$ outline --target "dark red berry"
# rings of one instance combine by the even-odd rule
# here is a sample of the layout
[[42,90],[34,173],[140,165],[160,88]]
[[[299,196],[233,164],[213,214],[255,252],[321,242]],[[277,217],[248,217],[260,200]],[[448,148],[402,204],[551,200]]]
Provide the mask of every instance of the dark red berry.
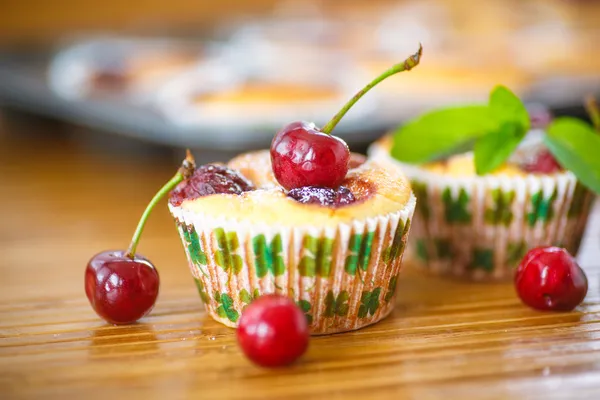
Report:
[[522,168],[526,171],[532,173],[538,173],[549,174],[557,172],[562,170],[562,168],[552,154],[547,150],[541,150],[537,155],[532,161],[523,165]]
[[341,184],[347,174],[350,155],[349,149],[346,143],[338,137],[326,134],[318,130],[314,124],[305,122],[293,122],[278,132],[274,138],[270,150],[273,172],[279,184],[288,190],[308,186],[315,186],[336,188]]
[[312,186],[308,186],[306,187],[296,188],[289,191],[287,196],[301,203],[308,204],[315,204],[332,207],[337,207],[350,204],[356,201],[355,197],[349,189],[343,186],[341,186],[336,189]]
[[310,333],[308,327],[306,317],[300,308],[289,298],[279,295],[265,295],[257,299],[245,309],[240,319],[237,334],[238,343],[247,357],[257,364],[266,367],[277,367],[291,364],[305,352],[308,346]]
[[553,310],[568,311],[573,309],[582,302],[587,293],[588,287],[587,277],[574,258],[565,249],[556,247],[538,247],[529,251],[521,262],[516,272],[515,279],[516,290],[522,301],[530,307],[541,310]]
[[224,166],[207,164],[199,167],[194,172],[192,176],[179,184],[170,194],[170,203],[175,206],[179,206],[184,200],[188,200],[213,194],[240,194],[246,191],[254,190],[255,188],[251,181],[250,181],[237,171]]
[[126,251],[107,251],[95,255],[88,263],[85,274],[85,290],[89,301],[96,313],[108,322],[115,324],[126,324],[133,323],[147,314],[154,306],[159,290],[159,274],[149,260],[137,254],[133,260],[126,256]]

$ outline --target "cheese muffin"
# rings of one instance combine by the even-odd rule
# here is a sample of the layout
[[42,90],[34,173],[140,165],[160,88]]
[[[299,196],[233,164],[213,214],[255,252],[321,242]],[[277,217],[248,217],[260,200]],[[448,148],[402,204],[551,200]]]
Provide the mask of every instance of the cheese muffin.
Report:
[[[268,150],[239,155],[225,166],[203,166],[171,194],[170,210],[176,221],[197,286],[208,311],[213,318],[228,326],[235,327],[244,308],[257,296],[269,293],[279,293],[293,298],[306,314],[312,334],[329,334],[357,329],[379,321],[391,312],[394,304],[396,283],[416,201],[407,179],[399,171],[390,169],[373,160],[367,161],[355,155],[349,162],[350,169],[336,196],[341,195],[329,206],[305,202],[283,189],[274,178]],[[329,196],[328,189],[302,189],[299,196]],[[236,188],[222,187],[216,194],[213,188],[226,182]]]
[[[585,229],[594,195],[580,184],[572,172],[563,170],[542,146],[535,132],[530,132],[528,140],[524,141],[507,162],[491,173],[481,176],[476,175],[472,153],[456,154],[444,160],[421,165],[410,165],[399,162],[391,156],[392,135],[385,136],[370,147],[369,157],[386,164],[391,168],[400,169],[409,177],[418,202],[413,227],[411,255],[418,263],[434,273],[487,281],[512,279],[515,268],[527,250],[536,246],[553,245],[567,248],[573,255],[577,252]],[[541,164],[536,168],[532,168],[532,159]]]

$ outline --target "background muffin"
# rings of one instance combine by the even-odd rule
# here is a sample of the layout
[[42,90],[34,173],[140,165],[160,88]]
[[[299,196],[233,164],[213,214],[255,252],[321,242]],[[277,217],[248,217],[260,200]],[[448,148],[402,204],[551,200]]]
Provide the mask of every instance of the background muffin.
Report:
[[[518,135],[499,133],[493,128],[495,116],[487,115],[484,124],[490,124],[492,135],[497,136],[490,145],[485,142],[485,130],[475,131],[472,136],[465,134],[466,141],[475,141],[474,152],[461,152],[452,141],[471,128],[473,123],[456,117],[452,123],[447,113],[458,115],[466,109],[455,108],[430,113],[376,142],[369,148],[369,156],[403,170],[409,178],[418,200],[413,230],[412,255],[432,272],[480,280],[503,280],[512,278],[514,269],[527,250],[540,245],[554,245],[567,248],[571,253],[576,254],[583,234],[594,197],[590,187],[597,190],[597,183],[588,173],[599,168],[593,160],[600,149],[600,137],[588,126],[581,121],[569,119],[556,119],[547,129],[547,133],[538,130],[529,132],[526,140],[522,140],[529,129],[529,120],[521,125],[516,124]],[[566,159],[560,147],[556,149],[556,140],[563,138],[584,137],[587,144],[580,150],[586,154],[571,157],[574,161]],[[431,130],[422,132],[421,142],[413,146],[414,153],[427,153],[427,146],[439,153],[429,161],[415,162],[412,154],[397,155],[402,152],[410,153],[412,145],[403,139],[418,131],[421,127]],[[515,96],[510,102],[517,105],[521,116],[514,117],[516,122],[526,111]],[[565,170],[574,162],[582,162],[587,166],[582,170]],[[455,150],[448,155],[439,155],[444,145]],[[443,122],[438,126],[433,122],[437,117]],[[488,106],[482,106],[481,112],[489,112]],[[446,138],[447,144],[439,143],[440,138]],[[441,132],[438,138],[430,138],[437,135],[436,128]],[[460,126],[464,121],[465,127],[462,133]],[[578,180],[582,175],[586,182]],[[399,161],[396,157],[410,161]]]

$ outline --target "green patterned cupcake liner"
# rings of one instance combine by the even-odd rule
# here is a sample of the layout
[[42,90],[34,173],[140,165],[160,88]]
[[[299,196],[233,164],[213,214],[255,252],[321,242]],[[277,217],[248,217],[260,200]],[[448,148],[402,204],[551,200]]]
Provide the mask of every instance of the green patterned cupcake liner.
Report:
[[183,243],[191,271],[206,309],[216,321],[235,328],[245,307],[261,294],[276,293],[286,295],[293,299],[305,313],[312,335],[329,334],[358,329],[379,321],[390,313],[395,302],[397,280],[416,202],[413,195],[403,210],[374,218],[355,221],[335,227],[299,227],[260,225],[187,211],[181,207],[170,207]]
[[412,165],[402,164],[392,159],[381,146],[375,145],[370,149],[370,156],[385,160],[396,168],[400,167],[411,181],[413,191],[418,199],[411,236],[410,257],[433,273],[449,275],[481,281],[500,281],[513,279],[515,269],[526,252],[531,248],[544,245],[553,245],[567,248],[573,254],[577,254],[595,195],[578,182],[574,175],[568,171],[549,175],[535,175],[531,174],[519,176],[491,175],[479,177],[456,177],[438,174]]

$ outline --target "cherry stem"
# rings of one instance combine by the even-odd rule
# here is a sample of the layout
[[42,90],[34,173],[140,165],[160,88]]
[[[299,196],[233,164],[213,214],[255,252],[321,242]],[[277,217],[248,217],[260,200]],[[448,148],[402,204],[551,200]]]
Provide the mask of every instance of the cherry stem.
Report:
[[417,52],[406,59],[404,61],[393,66],[384,72],[368,84],[351,98],[343,107],[320,131],[329,135],[352,106],[364,95],[371,89],[386,78],[403,71],[409,71],[419,64],[422,54],[422,45],[420,44]]
[[190,151],[186,149],[186,157],[178,171],[154,196],[147,206],[138,224],[126,254],[130,259],[134,259],[137,247],[139,241],[147,220],[156,204],[167,194],[177,186],[182,181],[192,175],[195,168],[195,161]]
[[600,132],[600,110],[596,101],[594,97],[590,95],[586,98],[585,105],[586,110],[589,115],[593,125],[596,131]]

